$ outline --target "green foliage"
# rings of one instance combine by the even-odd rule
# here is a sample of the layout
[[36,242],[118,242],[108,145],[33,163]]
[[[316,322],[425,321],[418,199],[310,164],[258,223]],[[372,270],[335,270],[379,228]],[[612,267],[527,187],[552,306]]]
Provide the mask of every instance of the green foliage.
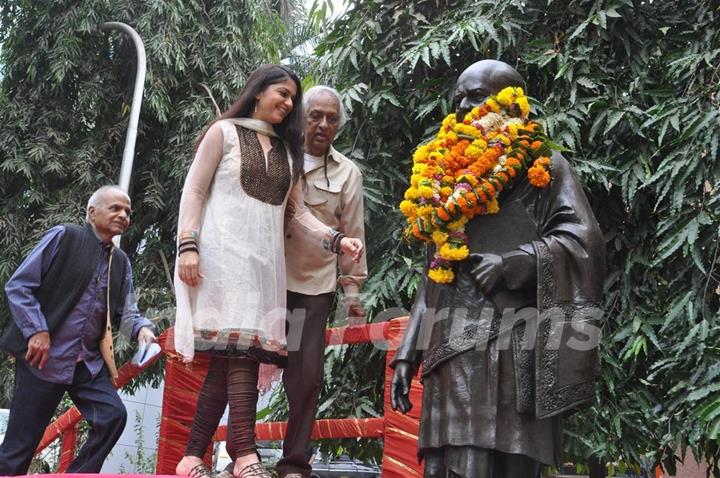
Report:
[[[206,87],[223,110],[230,104],[252,69],[265,62],[278,62],[286,52],[286,25],[302,14],[295,1],[233,1],[92,0],[77,2],[68,0],[24,1],[0,1],[2,81],[0,85],[0,249],[0,280],[3,284],[44,231],[60,222],[83,222],[85,204],[91,192],[101,185],[117,181],[128,122],[135,72],[135,49],[129,37],[97,30],[104,21],[122,21],[134,27],[144,40],[149,63],[140,121],[130,196],[133,201],[133,223],[123,239],[123,247],[131,257],[140,305],[162,330],[169,324],[174,304],[169,274],[173,267],[176,220],[182,183],[191,159],[190,152],[197,134],[216,112]],[[8,363],[3,360],[0,387],[6,401],[10,389]],[[0,329],[11,319],[3,300]],[[133,352],[129,348],[122,354],[121,363]],[[156,365],[155,382],[161,367]]]
[[[673,470],[677,450],[684,454],[688,447],[699,457],[707,459],[717,472],[720,421],[718,287],[717,267],[720,116],[720,1],[552,0],[545,2],[441,0],[390,1],[367,0],[351,2],[350,10],[335,23],[316,51],[322,71],[319,79],[342,89],[352,117],[343,134],[344,146],[364,169],[371,276],[366,290],[373,313],[395,304],[407,307],[417,284],[419,250],[409,250],[401,238],[402,221],[396,208],[407,185],[413,148],[434,131],[442,117],[452,110],[454,80],[470,63],[485,58],[499,58],[517,67],[526,78],[535,109],[553,138],[566,147],[600,221],[608,244],[609,272],[605,286],[605,322],[597,405],[569,420],[567,447],[570,458],[621,461],[638,464],[641,453]],[[343,385],[348,388],[373,381],[380,386],[381,368],[361,370]]]

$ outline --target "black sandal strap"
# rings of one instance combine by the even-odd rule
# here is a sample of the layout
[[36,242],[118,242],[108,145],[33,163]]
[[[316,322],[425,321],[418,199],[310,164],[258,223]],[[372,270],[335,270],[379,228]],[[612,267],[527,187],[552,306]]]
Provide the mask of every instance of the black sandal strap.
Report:
[[241,470],[239,478],[272,478],[272,476],[267,469],[263,464],[258,462],[258,463],[251,464],[245,467]]
[[193,478],[204,478],[202,477],[213,478],[215,473],[207,467],[204,463],[199,463],[192,468],[188,474],[188,477]]

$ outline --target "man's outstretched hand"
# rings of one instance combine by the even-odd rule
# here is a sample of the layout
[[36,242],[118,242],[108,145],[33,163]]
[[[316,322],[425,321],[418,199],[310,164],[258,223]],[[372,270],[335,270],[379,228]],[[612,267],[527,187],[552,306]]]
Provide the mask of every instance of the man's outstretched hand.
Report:
[[398,410],[404,414],[408,413],[412,408],[412,404],[409,398],[410,387],[413,375],[413,368],[411,364],[405,361],[401,361],[396,364],[391,385],[391,405],[393,410]]

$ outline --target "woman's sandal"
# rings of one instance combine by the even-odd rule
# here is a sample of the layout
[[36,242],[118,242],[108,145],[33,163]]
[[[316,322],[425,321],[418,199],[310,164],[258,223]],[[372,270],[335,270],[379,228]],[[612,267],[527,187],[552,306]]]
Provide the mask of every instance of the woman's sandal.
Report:
[[215,473],[211,470],[203,463],[200,463],[191,468],[187,476],[190,478],[215,478]]
[[265,466],[259,462],[248,465],[240,471],[240,475],[236,478],[272,478],[272,476]]

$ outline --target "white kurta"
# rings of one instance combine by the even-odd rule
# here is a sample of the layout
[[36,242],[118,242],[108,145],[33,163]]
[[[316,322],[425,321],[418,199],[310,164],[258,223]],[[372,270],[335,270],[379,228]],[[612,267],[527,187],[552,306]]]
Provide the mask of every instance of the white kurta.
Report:
[[249,196],[241,185],[241,153],[236,124],[252,124],[261,132],[270,125],[252,120],[230,120],[217,121],[208,131],[199,148],[186,180],[181,201],[179,223],[179,232],[197,231],[201,272],[204,276],[197,287],[190,287],[179,279],[176,260],[175,283],[177,305],[175,329],[175,349],[187,360],[193,357],[196,345],[223,350],[229,341],[243,347],[251,346],[283,354],[285,347],[286,281],[284,250],[284,212],[288,198],[299,207],[292,220],[308,235],[317,241],[319,247],[332,230],[318,221],[303,206],[301,187],[288,188],[281,204],[273,205]]

